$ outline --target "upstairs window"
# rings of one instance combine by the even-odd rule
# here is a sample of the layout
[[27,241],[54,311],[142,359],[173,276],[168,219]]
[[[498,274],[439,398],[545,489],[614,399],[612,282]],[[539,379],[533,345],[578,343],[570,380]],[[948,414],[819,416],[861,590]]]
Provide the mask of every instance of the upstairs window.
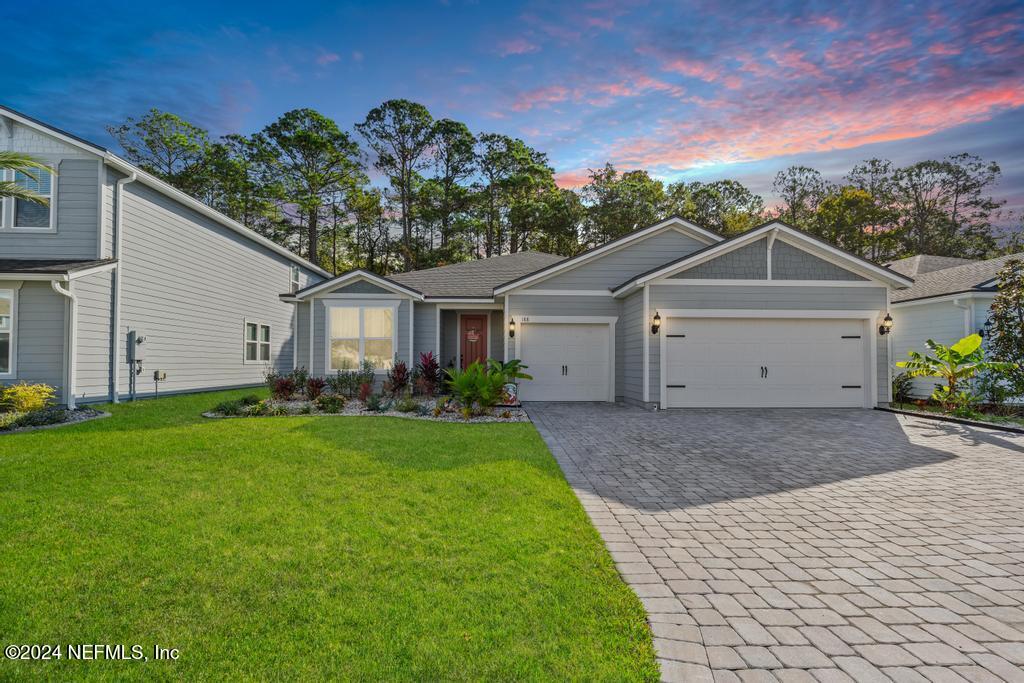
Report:
[[262,323],[246,321],[244,337],[244,359],[246,363],[269,362],[271,358],[271,330],[270,326]]
[[53,222],[55,194],[54,189],[55,184],[53,176],[50,172],[43,170],[36,170],[33,178],[16,170],[14,177],[14,183],[48,199],[48,204],[44,205],[24,199],[14,198],[13,203],[13,214],[12,227],[16,229],[50,229],[54,227]]
[[295,265],[290,265],[290,292],[293,293],[297,292],[300,288],[300,271],[299,267]]

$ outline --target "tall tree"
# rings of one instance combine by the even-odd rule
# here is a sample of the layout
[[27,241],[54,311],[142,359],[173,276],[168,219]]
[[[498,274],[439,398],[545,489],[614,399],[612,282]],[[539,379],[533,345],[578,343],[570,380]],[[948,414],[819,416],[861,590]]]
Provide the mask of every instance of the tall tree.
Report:
[[279,193],[275,179],[269,185],[263,182],[259,173],[262,161],[260,147],[247,137],[230,133],[208,146],[204,162],[209,180],[206,189],[207,195],[201,198],[212,207],[267,237],[273,237],[281,227],[282,215],[274,199]]
[[590,169],[590,182],[581,189],[581,195],[588,208],[587,224],[584,237],[587,244],[596,245],[619,237],[637,228],[652,224],[662,218],[665,210],[665,192],[662,182],[653,178],[644,170],[627,171],[620,174],[610,162],[601,169]]
[[206,194],[209,177],[205,163],[210,142],[208,132],[174,114],[153,108],[139,119],[129,117],[120,125],[107,127],[107,131],[117,140],[129,161],[191,195],[199,197]]
[[895,210],[894,169],[890,161],[876,158],[872,158],[854,166],[845,177],[847,185],[867,193],[871,200],[873,207],[872,223],[866,227],[869,245],[867,257],[874,260],[895,256],[896,235],[895,226],[897,215]]
[[364,122],[356,125],[356,129],[364,138],[376,154],[375,168],[388,177],[399,204],[402,227],[404,268],[408,270],[413,268],[415,261],[413,242],[413,190],[415,175],[429,165],[430,159],[427,153],[432,143],[434,131],[432,116],[423,105],[402,99],[387,101],[369,112]]
[[688,183],[682,181],[669,185],[666,191],[667,199],[666,213],[675,214],[700,226],[725,235],[733,235],[754,227],[763,220],[765,209],[763,199],[738,182],[726,179],[707,183],[696,181]]
[[448,119],[440,119],[434,124],[433,139],[433,148],[434,182],[436,186],[436,201],[431,204],[439,224],[440,248],[445,251],[451,237],[453,219],[458,212],[465,210],[469,201],[469,190],[463,183],[476,171],[475,137],[464,123]]
[[483,213],[484,235],[484,255],[488,257],[501,253],[503,194],[506,181],[513,171],[512,149],[515,143],[513,139],[505,135],[486,133],[478,137],[478,168],[484,184],[479,191],[480,198],[478,204]]
[[266,183],[279,182],[280,201],[295,206],[304,219],[306,231],[306,245],[309,260],[319,264],[319,228],[322,211],[333,193],[352,190],[366,181],[362,167],[358,145],[330,119],[311,109],[299,109],[287,112],[255,136],[252,141],[259,149],[258,156],[262,164],[262,175]]
[[773,189],[783,202],[778,211],[779,217],[793,226],[805,229],[810,227],[814,215],[820,202],[825,196],[827,184],[817,170],[804,166],[792,166],[777,173],[773,183]]
[[866,257],[871,249],[869,227],[877,223],[878,219],[877,209],[873,199],[867,191],[851,186],[845,186],[831,189],[819,204],[816,219],[810,228],[810,232],[859,256]]

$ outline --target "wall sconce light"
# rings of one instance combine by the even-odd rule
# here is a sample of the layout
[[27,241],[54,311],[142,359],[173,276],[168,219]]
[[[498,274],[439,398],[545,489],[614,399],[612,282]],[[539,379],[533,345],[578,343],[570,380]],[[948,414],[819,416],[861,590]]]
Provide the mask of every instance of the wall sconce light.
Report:
[[657,335],[660,329],[661,323],[661,319],[660,314],[656,311],[652,321],[651,328],[651,335]]
[[993,324],[991,318],[987,319],[982,328],[979,329],[977,333],[984,339],[990,336]]
[[510,319],[509,323],[508,332],[510,338],[514,338],[516,329],[516,324],[514,319]]
[[890,333],[892,329],[893,325],[893,320],[890,314],[887,313],[883,319],[881,324],[879,327],[879,334],[883,336]]

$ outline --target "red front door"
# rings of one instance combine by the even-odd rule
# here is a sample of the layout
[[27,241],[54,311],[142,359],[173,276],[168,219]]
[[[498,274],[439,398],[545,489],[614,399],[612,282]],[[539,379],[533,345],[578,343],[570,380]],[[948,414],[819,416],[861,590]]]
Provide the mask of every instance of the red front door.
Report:
[[461,322],[460,336],[461,350],[460,365],[463,370],[474,361],[483,361],[488,357],[487,348],[487,315],[461,315]]

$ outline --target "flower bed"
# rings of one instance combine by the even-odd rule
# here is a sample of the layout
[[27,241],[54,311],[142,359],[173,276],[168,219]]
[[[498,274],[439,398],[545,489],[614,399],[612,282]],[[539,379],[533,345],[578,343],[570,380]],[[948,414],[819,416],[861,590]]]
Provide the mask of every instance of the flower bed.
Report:
[[261,400],[253,396],[217,405],[213,410],[203,413],[203,417],[214,418],[303,416],[386,416],[445,422],[489,423],[498,422],[530,422],[529,417],[521,407],[501,406],[478,414],[464,415],[457,403],[445,398],[408,398],[369,400],[349,399],[340,407],[323,400],[291,399],[286,400],[272,399]]
[[72,410],[58,407],[49,407],[44,409],[21,413],[0,413],[0,435],[65,426],[103,417],[109,417],[109,413],[89,408],[80,408]]

